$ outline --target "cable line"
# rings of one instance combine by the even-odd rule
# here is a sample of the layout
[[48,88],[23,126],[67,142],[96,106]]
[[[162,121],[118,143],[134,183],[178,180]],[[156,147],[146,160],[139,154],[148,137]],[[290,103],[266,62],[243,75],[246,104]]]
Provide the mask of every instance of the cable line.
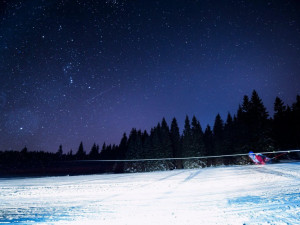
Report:
[[[224,155],[208,156],[192,157],[174,158],[158,158],[152,159],[154,158],[142,159],[129,159],[103,160],[76,160],[79,161],[89,161],[108,162],[133,162],[152,161],[162,161],[179,160],[183,160],[200,159],[219,158],[225,157],[244,156],[248,156],[248,153],[243,153],[241,154],[236,154]],[[261,152],[254,153],[256,154],[260,153],[261,154],[275,154],[279,153],[286,154],[294,152],[300,152],[300,150],[284,150],[282,151]]]

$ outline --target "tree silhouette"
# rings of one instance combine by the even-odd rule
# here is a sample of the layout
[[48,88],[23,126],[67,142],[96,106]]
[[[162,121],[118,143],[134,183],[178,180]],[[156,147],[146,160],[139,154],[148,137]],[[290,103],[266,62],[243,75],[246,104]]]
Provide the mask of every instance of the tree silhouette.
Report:
[[56,151],[56,155],[58,156],[58,159],[62,159],[63,154],[62,145],[59,145],[59,148],[57,152]]
[[96,145],[96,143],[94,143],[89,154],[89,158],[92,159],[98,159],[99,155],[99,146]]
[[194,152],[193,152],[191,147],[192,145],[192,133],[190,123],[189,117],[186,115],[184,127],[182,141],[182,156],[185,157],[193,157]]
[[172,147],[170,137],[170,133],[169,128],[165,119],[165,118],[162,119],[161,128],[161,135],[160,133],[161,139],[161,149],[160,158],[168,158],[172,157]]
[[213,133],[214,151],[213,150],[214,155],[224,154],[223,153],[225,152],[223,148],[224,128],[224,123],[222,119],[221,118],[220,114],[216,114],[218,115],[216,116],[213,128]]
[[213,134],[210,126],[208,124],[207,126],[204,133],[204,138],[205,152],[206,150],[205,154],[208,155],[213,155],[213,149],[214,145],[213,140]]
[[81,160],[85,159],[86,154],[83,147],[83,143],[81,142],[80,144],[77,152],[76,155],[75,154],[77,160]]
[[161,158],[162,147],[161,140],[161,126],[159,122],[158,125],[151,130],[151,135],[150,133],[151,141],[151,154],[152,158]]
[[27,154],[28,150],[26,146],[21,150],[22,155],[23,154]]
[[224,126],[224,131],[223,148],[223,154],[230,154],[235,152],[234,150],[234,146],[237,140],[236,141],[235,135],[236,131],[235,130],[235,123],[237,122],[234,122],[232,117],[230,113],[228,113],[225,125]]
[[249,110],[248,115],[249,113],[249,119],[247,122],[248,127],[250,128],[249,133],[250,139],[250,143],[251,147],[258,150],[259,151],[268,151],[273,150],[273,145],[271,137],[271,129],[269,125],[270,125],[268,119],[268,113],[260,98],[255,90],[252,93]]
[[203,156],[205,151],[205,148],[203,138],[203,132],[200,123],[196,118],[197,117],[193,116],[191,126],[192,124],[191,133],[191,154],[195,156],[196,157]]
[[119,153],[117,159],[125,159],[128,146],[128,139],[126,133],[124,133],[119,145]]
[[180,134],[179,129],[176,118],[174,117],[171,124],[170,134],[171,146],[172,144],[173,157],[180,157],[181,147]]
[[128,149],[126,153],[126,159],[139,159],[143,155],[142,150],[142,143],[140,130],[139,132],[134,128],[133,128],[130,133],[130,135],[128,141]]

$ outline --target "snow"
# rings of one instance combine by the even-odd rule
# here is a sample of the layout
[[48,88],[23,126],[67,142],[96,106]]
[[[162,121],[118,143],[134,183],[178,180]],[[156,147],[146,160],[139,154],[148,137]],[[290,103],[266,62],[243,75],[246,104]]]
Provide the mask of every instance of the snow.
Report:
[[128,224],[170,224],[174,225],[199,224],[300,224],[300,162],[294,162],[261,166],[254,165],[221,167],[189,170],[178,170],[159,172],[127,174],[115,174],[55,177],[0,179],[0,224],[12,223],[17,224]]

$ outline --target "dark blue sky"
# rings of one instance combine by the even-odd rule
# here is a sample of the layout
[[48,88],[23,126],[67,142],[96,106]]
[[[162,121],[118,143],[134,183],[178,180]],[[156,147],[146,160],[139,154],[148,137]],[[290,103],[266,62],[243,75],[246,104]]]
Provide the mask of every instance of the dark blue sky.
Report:
[[124,132],[129,133],[132,127],[149,130],[165,117],[170,124],[172,117],[177,118],[182,132],[185,115],[195,116],[199,119],[203,129],[208,124],[212,125],[217,112],[225,119],[228,112],[234,114],[244,95],[251,95],[253,88],[257,91],[272,116],[275,97],[279,96],[287,104],[293,103],[300,92],[300,4],[297,0],[256,1],[250,0],[215,1],[201,0],[162,0],[158,1],[132,0],[125,1],[113,0],[102,1],[84,0],[26,0],[22,1],[4,1],[0,6],[0,150],[20,149],[26,145],[31,150],[56,151],[61,143],[65,152],[71,150],[76,151],[81,140],[86,150],[90,150],[92,143],[113,143],[118,144]]

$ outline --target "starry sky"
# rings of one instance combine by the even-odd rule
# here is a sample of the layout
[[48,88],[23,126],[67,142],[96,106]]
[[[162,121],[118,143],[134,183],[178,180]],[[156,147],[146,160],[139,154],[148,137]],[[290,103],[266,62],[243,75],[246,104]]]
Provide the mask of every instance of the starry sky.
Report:
[[77,151],[80,141],[84,143],[85,151],[89,151],[93,143],[118,144],[124,132],[129,133],[132,127],[149,130],[165,117],[170,125],[172,117],[176,117],[182,132],[185,116],[196,116],[204,129],[207,124],[213,125],[214,119],[218,112],[225,121],[228,112],[235,113],[244,95],[250,95],[253,89],[257,90],[271,116],[273,112],[273,103],[277,95],[287,104],[292,104],[300,92],[300,4],[298,0],[222,0],[27,0],[19,1],[5,0],[0,2],[0,150],[20,150],[26,145],[29,150],[40,150],[56,152],[61,143],[64,151]]

